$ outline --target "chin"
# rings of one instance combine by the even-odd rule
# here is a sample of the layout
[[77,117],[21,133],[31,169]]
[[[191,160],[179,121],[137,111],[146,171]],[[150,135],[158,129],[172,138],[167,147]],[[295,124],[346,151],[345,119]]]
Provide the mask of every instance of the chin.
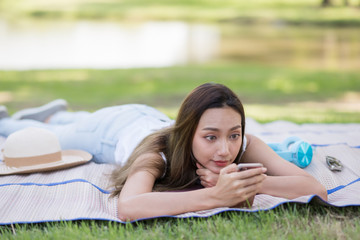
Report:
[[225,167],[212,166],[208,168],[209,170],[217,174],[219,174],[221,170],[222,169]]

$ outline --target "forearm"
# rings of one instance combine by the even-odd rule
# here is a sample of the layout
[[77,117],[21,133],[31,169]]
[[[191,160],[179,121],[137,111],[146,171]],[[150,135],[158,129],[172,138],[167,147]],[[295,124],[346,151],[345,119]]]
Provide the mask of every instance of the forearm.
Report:
[[151,192],[138,195],[118,200],[118,217],[122,220],[132,220],[157,216],[168,215],[175,215],[187,212],[204,210],[218,207],[219,203],[215,199],[211,197],[211,188],[204,188],[204,189],[182,192]]
[[259,191],[261,184],[265,178],[264,173],[265,169],[260,168],[239,172],[236,164],[232,164],[220,170],[219,178],[216,186],[212,187],[189,191],[173,192],[152,192],[151,190],[155,179],[151,174],[146,171],[140,171],[133,174],[128,178],[120,194],[118,201],[118,208],[117,215],[122,220],[132,220],[157,216],[168,215],[175,215],[187,212],[199,211],[219,207],[229,207],[234,206],[251,198]]
[[259,192],[260,193],[266,194],[278,197],[293,199],[301,196],[308,195],[313,195],[313,194],[317,195],[326,201],[327,199],[327,192],[324,186],[317,182],[313,177],[303,176],[267,176],[263,183],[262,187]]

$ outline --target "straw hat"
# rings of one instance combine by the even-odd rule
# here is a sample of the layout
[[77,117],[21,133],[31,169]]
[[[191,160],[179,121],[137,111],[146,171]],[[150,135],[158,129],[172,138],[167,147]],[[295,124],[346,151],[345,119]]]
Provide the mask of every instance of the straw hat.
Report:
[[80,150],[61,150],[60,144],[55,134],[47,130],[39,128],[30,127],[15,132],[8,136],[3,146],[3,162],[0,162],[0,175],[4,175],[48,171],[62,169],[82,164],[91,160],[92,156],[90,153]]

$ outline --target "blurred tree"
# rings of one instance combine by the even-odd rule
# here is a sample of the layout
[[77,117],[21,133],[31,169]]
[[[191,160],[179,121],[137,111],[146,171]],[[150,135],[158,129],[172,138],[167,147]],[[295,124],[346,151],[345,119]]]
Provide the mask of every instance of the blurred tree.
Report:
[[332,5],[331,0],[322,0],[321,6],[322,5],[324,7]]
[[[332,4],[332,0],[322,0],[321,5],[324,7],[331,6]],[[348,0],[344,0],[343,2],[345,6],[348,6],[349,5],[349,1]]]

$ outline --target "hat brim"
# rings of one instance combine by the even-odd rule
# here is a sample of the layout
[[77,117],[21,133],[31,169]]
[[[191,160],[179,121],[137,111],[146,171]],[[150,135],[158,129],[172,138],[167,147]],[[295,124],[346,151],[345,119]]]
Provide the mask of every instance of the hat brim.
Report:
[[61,150],[62,155],[62,159],[59,161],[43,164],[34,165],[30,166],[18,167],[12,167],[6,166],[4,162],[0,162],[0,175],[22,174],[29,173],[34,173],[41,172],[58,170],[72,167],[83,164],[88,162],[92,159],[92,155],[90,153],[80,150]]

